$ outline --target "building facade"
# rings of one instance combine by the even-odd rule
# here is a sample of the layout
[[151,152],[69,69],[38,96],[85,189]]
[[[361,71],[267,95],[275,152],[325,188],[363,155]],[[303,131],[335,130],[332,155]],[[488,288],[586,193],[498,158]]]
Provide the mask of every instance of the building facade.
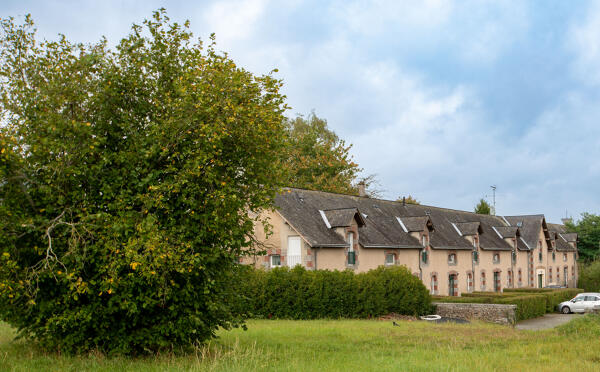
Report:
[[543,215],[511,216],[493,216],[449,209],[363,197],[289,188],[276,197],[276,210],[265,212],[261,217],[271,225],[271,232],[267,235],[261,222],[255,225],[255,234],[258,248],[267,254],[243,258],[243,262],[267,269],[275,267],[300,265],[310,270],[315,269],[367,271],[382,266],[403,265],[420,278],[432,294],[457,296],[464,292],[483,291],[501,291],[505,288],[542,287],[553,285],[575,287],[577,282],[577,235],[565,231],[564,226],[547,223]]

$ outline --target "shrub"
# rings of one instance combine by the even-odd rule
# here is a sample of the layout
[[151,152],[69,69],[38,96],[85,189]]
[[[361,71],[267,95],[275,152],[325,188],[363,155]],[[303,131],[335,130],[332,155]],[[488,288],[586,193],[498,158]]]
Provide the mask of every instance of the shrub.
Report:
[[538,317],[543,316],[546,312],[547,302],[547,298],[542,295],[533,294],[526,296],[519,296],[504,298],[495,298],[493,303],[502,304],[512,304],[517,305],[516,316],[517,321]]
[[588,292],[600,292],[600,259],[588,264],[581,264],[579,268],[579,272],[578,287],[583,289]]
[[285,97],[279,93],[281,82],[270,76],[254,76],[217,51],[214,42],[203,48],[185,25],[170,23],[162,9],[110,50],[104,40],[92,45],[70,43],[66,38],[36,44],[32,19],[26,16],[24,25],[15,25],[10,17],[0,19],[0,246],[0,317],[19,330],[19,336],[35,338],[41,345],[64,352],[83,352],[96,349],[109,353],[137,353],[190,346],[213,338],[218,328],[240,325],[243,319],[231,309],[239,309],[235,285],[226,285],[237,268],[236,259],[249,250],[255,221],[248,213],[271,207],[275,195],[284,178],[279,163],[284,160],[286,137],[284,126]]
[[383,267],[364,273],[356,274],[350,270],[340,271],[316,270],[311,272],[297,265],[294,269],[278,268],[266,271],[249,267],[241,271],[241,276],[238,280],[244,283],[242,287],[243,297],[238,307],[247,309],[247,313],[255,317],[301,319],[338,318],[363,318],[374,317],[390,313],[410,315],[421,315],[431,311],[431,299],[427,290],[419,279],[414,276],[404,267]]
[[579,293],[583,292],[583,290],[576,288],[555,289],[523,288],[518,289],[506,289],[505,292],[512,294],[534,294],[543,295],[546,299],[546,312],[550,313],[555,311],[559,303],[566,301],[574,297]]

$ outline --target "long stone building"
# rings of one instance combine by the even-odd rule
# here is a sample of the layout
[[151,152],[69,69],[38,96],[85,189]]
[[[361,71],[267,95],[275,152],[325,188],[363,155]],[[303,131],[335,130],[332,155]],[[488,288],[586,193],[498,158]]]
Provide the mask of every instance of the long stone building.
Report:
[[505,216],[480,215],[470,212],[363,197],[289,188],[276,197],[276,210],[265,212],[264,216],[272,226],[272,234],[267,236],[261,224],[257,223],[255,232],[259,245],[266,251],[267,255],[244,258],[244,262],[268,269],[273,267],[302,265],[308,269],[351,270],[362,272],[384,265],[403,265],[420,278],[432,294],[457,296],[464,292],[481,291],[501,291],[505,288],[542,287],[553,284],[574,287],[577,282],[577,234],[565,233],[564,226],[547,223],[543,215]]

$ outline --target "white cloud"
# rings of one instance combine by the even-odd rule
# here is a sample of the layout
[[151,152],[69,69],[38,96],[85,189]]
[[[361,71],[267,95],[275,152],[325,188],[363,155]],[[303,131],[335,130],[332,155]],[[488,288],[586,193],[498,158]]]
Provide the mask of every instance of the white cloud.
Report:
[[575,75],[582,81],[589,84],[600,84],[600,0],[596,0],[591,2],[587,12],[587,17],[581,24],[579,18],[572,23],[567,39],[567,45],[575,54],[575,58],[572,68]]
[[201,8],[203,20],[208,24],[207,28],[216,33],[220,46],[227,46],[231,43],[246,40],[251,38],[268,4],[268,0],[227,0],[213,3],[207,10]]

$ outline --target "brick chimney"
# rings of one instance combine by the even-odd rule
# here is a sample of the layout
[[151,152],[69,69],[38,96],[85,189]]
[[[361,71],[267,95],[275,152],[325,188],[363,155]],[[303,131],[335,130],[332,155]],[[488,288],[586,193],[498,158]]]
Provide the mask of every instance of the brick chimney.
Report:
[[364,182],[362,181],[358,183],[358,196],[361,197],[366,197],[367,195],[366,190],[366,186]]

